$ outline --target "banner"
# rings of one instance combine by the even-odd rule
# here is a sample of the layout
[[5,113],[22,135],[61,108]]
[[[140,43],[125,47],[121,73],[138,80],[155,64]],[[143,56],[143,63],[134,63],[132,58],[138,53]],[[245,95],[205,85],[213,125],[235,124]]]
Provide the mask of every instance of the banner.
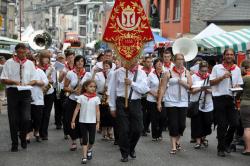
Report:
[[138,57],[141,53],[143,47],[146,42],[153,40],[153,36],[146,16],[140,0],[116,0],[109,19],[103,36],[103,40],[113,44],[116,52],[126,63],[128,63]]

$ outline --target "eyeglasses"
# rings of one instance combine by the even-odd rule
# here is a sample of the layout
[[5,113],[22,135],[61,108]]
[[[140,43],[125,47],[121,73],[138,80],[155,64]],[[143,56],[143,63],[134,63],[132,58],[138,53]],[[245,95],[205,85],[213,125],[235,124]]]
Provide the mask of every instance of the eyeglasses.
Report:
[[229,53],[225,54],[226,55],[233,55],[234,57],[234,54],[227,54]]
[[200,72],[204,73],[208,72],[208,70],[200,70]]
[[177,58],[176,60],[185,60],[183,58],[181,59]]

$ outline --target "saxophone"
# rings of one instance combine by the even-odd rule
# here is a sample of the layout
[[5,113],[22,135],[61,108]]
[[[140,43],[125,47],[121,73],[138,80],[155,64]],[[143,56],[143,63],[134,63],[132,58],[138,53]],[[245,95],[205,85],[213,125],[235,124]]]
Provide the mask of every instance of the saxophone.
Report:
[[[53,87],[51,83],[48,83],[48,85],[43,87],[43,93],[46,94],[48,94],[46,93],[50,90],[49,89]],[[50,69],[47,75],[48,80],[51,76],[53,71],[53,69],[51,66]]]
[[[102,94],[101,101],[101,105],[108,105],[108,99],[107,90],[108,88],[105,84],[104,89],[104,90]],[[106,85],[106,80],[105,83]]]

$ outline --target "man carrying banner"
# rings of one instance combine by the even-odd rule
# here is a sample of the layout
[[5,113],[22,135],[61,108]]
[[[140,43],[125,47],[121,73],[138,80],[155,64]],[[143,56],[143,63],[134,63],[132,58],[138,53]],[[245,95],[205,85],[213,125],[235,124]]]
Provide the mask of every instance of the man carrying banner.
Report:
[[146,75],[144,71],[138,70],[137,59],[141,53],[144,43],[154,39],[146,16],[141,3],[140,0],[116,0],[104,33],[103,40],[113,44],[117,55],[119,55],[123,61],[124,67],[117,69],[112,75],[110,87],[110,98],[109,103],[111,111],[116,111],[118,124],[119,124],[119,145],[122,156],[121,162],[127,162],[129,154],[132,158],[136,158],[135,151],[135,147],[140,137],[141,132],[143,128],[143,124],[141,108],[141,96],[149,91],[146,80]]

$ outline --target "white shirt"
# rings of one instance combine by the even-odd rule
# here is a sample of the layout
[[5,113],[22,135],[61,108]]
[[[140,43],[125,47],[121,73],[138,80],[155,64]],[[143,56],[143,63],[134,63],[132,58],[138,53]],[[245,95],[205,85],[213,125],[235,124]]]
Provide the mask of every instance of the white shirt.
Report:
[[[164,100],[165,107],[188,107],[188,90],[184,87],[178,83],[179,78],[178,74],[176,74],[172,69],[171,72],[172,78],[169,79],[168,87],[164,96],[163,102]],[[181,79],[182,80],[186,82],[187,82],[187,78],[185,72],[186,72],[185,70],[182,74]],[[179,99],[179,88],[180,86],[180,89],[181,95]]]
[[[108,86],[110,78],[110,71],[107,75],[107,77],[106,79],[103,72],[98,72],[97,74],[96,72],[95,79],[97,86],[97,94],[100,98],[101,97],[103,96],[99,93],[103,93],[104,91],[104,87],[107,86]],[[108,94],[110,93],[106,92],[108,96]]]
[[170,67],[165,67],[167,66],[163,65],[163,71],[165,72],[169,72],[167,71],[172,70],[175,65],[173,65],[175,64],[171,62],[170,65]]
[[[73,89],[75,89],[77,86],[78,81],[78,77],[76,73],[73,71],[69,71],[66,76],[66,77],[70,82],[69,86]],[[83,84],[86,80],[91,79],[91,73],[88,72],[87,71],[82,79],[81,78],[80,85],[84,85]],[[76,100],[76,95],[75,93],[71,93],[69,97],[71,100],[75,100],[76,102],[77,98]]]
[[[103,62],[97,62],[95,66],[93,67],[91,72],[93,72],[95,68],[103,69]],[[113,71],[117,68],[116,67],[115,63],[112,63],[112,66],[111,71]]]
[[[158,92],[159,86],[159,79],[154,71],[152,74],[151,72],[148,76],[148,85],[150,89],[150,91]],[[153,102],[157,102],[156,98],[150,94],[148,92],[147,97],[147,101]]]
[[[213,111],[214,107],[213,106],[212,94],[206,94],[205,106],[203,109],[202,107],[204,103],[205,95],[204,90],[201,95],[201,97],[199,103],[199,110],[203,112],[209,112]],[[199,84],[200,81],[205,81],[200,78],[200,77],[195,74],[193,74],[192,77],[192,81],[193,85]],[[191,94],[190,99],[190,101],[196,102],[199,98],[200,92],[195,93],[197,94]],[[210,85],[209,80],[207,82],[207,79],[205,85],[209,86]],[[210,80],[210,77],[209,78]]]
[[[241,75],[241,71],[239,67],[237,65],[235,69],[231,71],[232,77],[232,83],[230,78],[227,78],[221,81],[219,84],[212,86],[212,95],[215,96],[229,95],[231,96],[233,95],[231,91],[228,89],[232,88],[232,84],[233,84],[233,86],[237,85],[241,85],[243,84],[243,80]],[[213,67],[212,72],[210,76],[210,80],[213,80],[224,75],[227,70],[226,70],[222,64],[218,64]]]
[[[2,74],[1,75],[1,79],[7,79],[15,81],[20,82],[20,65],[19,63],[13,60],[13,58],[12,58],[8,60],[7,60],[3,68]],[[29,60],[28,60],[23,64],[22,71],[22,81],[21,81],[23,84],[27,84],[31,81],[35,80],[35,75],[36,75],[34,63]],[[6,85],[7,88],[12,87],[18,87],[15,85]]]
[[[109,104],[111,111],[115,111],[116,107],[116,97],[125,97],[125,83],[126,69],[122,67],[118,69],[112,74],[109,85],[110,87],[109,94],[110,92]],[[147,77],[144,71],[140,70],[138,70],[137,78],[135,82],[133,82],[134,74],[129,71],[128,72],[128,80],[129,78],[132,82],[132,83],[130,87],[129,85],[128,88],[128,95],[129,95],[131,88],[132,85],[133,90],[132,97],[131,95],[131,100],[141,99],[142,95],[146,93],[150,90],[147,84]]]
[[81,106],[80,109],[79,122],[82,123],[96,123],[96,105],[97,107],[100,103],[100,100],[98,96],[88,99],[89,98],[83,95],[81,95],[77,97],[77,102],[80,103]]
[[[37,105],[44,105],[44,96],[43,92],[42,87],[38,86],[33,86],[32,90],[31,88],[31,93],[33,102],[30,104]],[[48,85],[48,80],[46,75],[45,74],[43,70],[42,72],[42,70],[38,68],[37,70],[36,68],[36,80],[40,81],[44,81],[43,82],[45,85],[44,86]]]

